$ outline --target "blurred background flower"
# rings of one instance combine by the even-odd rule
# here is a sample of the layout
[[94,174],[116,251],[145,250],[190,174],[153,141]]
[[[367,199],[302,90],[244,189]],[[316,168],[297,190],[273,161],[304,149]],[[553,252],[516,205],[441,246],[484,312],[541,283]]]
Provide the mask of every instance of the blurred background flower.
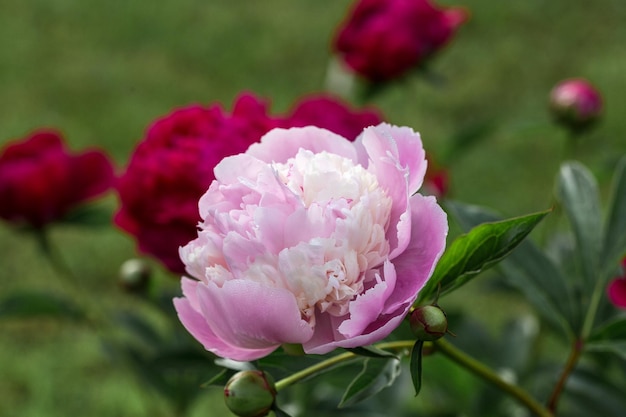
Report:
[[21,224],[25,223],[39,229],[47,224],[60,219],[78,205],[102,195],[113,185],[114,177],[113,168],[106,154],[100,150],[89,150],[78,153],[72,153],[67,149],[60,132],[42,129],[34,132],[26,137],[6,144],[0,152],[0,217],[12,223]]
[[579,132],[588,128],[596,122],[602,114],[603,108],[603,100],[601,94],[589,81],[579,78],[574,78],[561,81],[550,91],[550,107],[556,121],[573,132]]
[[351,69],[369,81],[376,82],[387,81],[404,76],[409,71],[421,65],[436,52],[448,43],[458,28],[469,17],[463,8],[441,8],[427,0],[360,0],[355,6],[340,29],[334,44],[334,49]]

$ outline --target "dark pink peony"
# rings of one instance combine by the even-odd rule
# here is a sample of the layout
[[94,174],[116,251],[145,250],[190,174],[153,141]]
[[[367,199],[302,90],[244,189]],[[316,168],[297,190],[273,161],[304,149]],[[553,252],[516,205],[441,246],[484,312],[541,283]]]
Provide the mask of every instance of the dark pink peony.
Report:
[[409,128],[381,124],[364,130],[354,142],[327,130],[311,127],[272,130],[244,153],[223,159],[215,168],[215,179],[198,203],[202,222],[195,238],[180,250],[189,277],[182,280],[183,297],[173,299],[179,318],[188,331],[208,350],[220,356],[237,360],[254,360],[269,354],[282,344],[302,344],[306,353],[324,354],[338,347],[349,348],[372,344],[388,336],[402,321],[431,274],[444,249],[448,227],[446,216],[434,197],[419,195],[427,165],[419,134]]
[[198,200],[214,179],[213,169],[218,162],[226,156],[243,152],[274,126],[275,122],[267,115],[267,104],[248,94],[238,98],[230,115],[225,113],[221,106],[216,104],[209,107],[194,105],[179,109],[153,123],[132,155],[128,166],[117,185],[121,206],[115,217],[115,224],[136,238],[141,252],[155,256],[170,270],[177,273],[185,272],[177,249],[196,237],[196,227],[200,219],[198,215]]
[[407,71],[420,65],[423,61],[445,45],[452,37],[457,29],[467,19],[467,12],[460,8],[437,8],[428,0],[360,0],[340,29],[334,44],[334,48],[351,69],[368,80],[375,82],[385,81],[403,76]]
[[112,165],[103,152],[98,150],[90,150],[77,154],[70,154],[65,147],[61,133],[51,130],[40,130],[34,132],[25,139],[9,143],[0,152],[0,216],[8,221],[18,223],[27,223],[35,227],[40,228],[51,222],[60,219],[74,207],[103,193],[113,185],[114,177]]
[[346,104],[342,101],[329,95],[314,95],[303,98],[296,104],[290,114],[285,117],[280,125],[285,128],[294,127],[315,126],[329,130],[353,141],[362,132],[365,127],[379,125],[383,120],[382,115],[376,110],[371,108],[367,108],[360,110],[353,110]]
[[578,78],[564,80],[558,83],[552,90],[550,94],[550,108],[556,120],[567,127],[576,131],[586,128],[593,124],[601,115],[603,108],[603,102],[602,97],[596,88],[586,80]]
[[610,282],[607,290],[607,294],[609,299],[615,306],[619,308],[626,309],[626,256],[622,262],[622,270],[623,272],[621,276],[617,277]]

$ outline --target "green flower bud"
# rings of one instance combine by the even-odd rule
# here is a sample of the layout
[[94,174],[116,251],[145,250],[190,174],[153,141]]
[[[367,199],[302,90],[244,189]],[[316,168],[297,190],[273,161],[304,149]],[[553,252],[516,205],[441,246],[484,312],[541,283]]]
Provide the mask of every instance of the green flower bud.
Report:
[[444,336],[448,329],[448,325],[447,318],[444,311],[440,307],[433,305],[428,305],[417,308],[413,311],[409,318],[410,326],[413,333],[419,340],[428,341],[434,341]]
[[149,286],[152,271],[149,265],[145,261],[138,259],[129,259],[122,264],[120,268],[119,285],[126,291],[137,294],[144,294]]
[[268,374],[262,371],[241,371],[232,376],[224,388],[225,402],[228,408],[235,414],[240,417],[259,417],[266,416],[270,411],[274,405],[276,394],[275,384],[273,378]]

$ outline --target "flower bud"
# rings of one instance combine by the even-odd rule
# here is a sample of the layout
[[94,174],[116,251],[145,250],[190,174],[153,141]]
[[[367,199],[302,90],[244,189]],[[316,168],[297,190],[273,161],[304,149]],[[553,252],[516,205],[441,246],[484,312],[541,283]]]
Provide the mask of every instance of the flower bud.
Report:
[[150,282],[151,274],[151,268],[145,261],[138,259],[129,259],[122,264],[120,268],[119,283],[122,288],[127,291],[132,293],[139,294],[145,293]]
[[427,305],[415,309],[411,314],[409,319],[412,332],[419,340],[428,341],[433,341],[439,339],[447,332],[448,326],[447,318],[444,311],[436,305]]
[[590,83],[583,79],[567,79],[557,84],[552,90],[550,94],[550,108],[557,122],[565,126],[574,131],[580,131],[588,127],[600,117],[603,105],[602,98],[600,94]]
[[253,371],[249,370],[236,373],[227,383],[224,389],[225,401],[228,408],[236,415],[240,417],[259,417],[266,416],[272,408],[275,402],[276,392],[275,385],[272,377],[268,374],[262,371]]

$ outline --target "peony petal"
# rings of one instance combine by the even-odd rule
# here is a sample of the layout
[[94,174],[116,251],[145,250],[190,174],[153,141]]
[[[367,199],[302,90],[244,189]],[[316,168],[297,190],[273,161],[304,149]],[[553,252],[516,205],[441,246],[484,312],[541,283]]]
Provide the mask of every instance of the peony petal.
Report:
[[386,260],[383,267],[384,273],[384,280],[379,276],[377,276],[377,283],[371,288],[351,302],[349,306],[350,318],[344,321],[338,328],[339,332],[347,338],[352,338],[363,333],[370,324],[376,321],[383,311],[386,301],[394,290],[396,279],[396,274],[393,264]]
[[204,318],[198,311],[193,308],[190,301],[185,298],[175,298],[173,302],[179,318],[181,322],[188,332],[205,347],[205,349],[221,357],[225,357],[241,361],[246,361],[253,360],[271,353],[275,348],[273,347],[265,349],[245,349],[227,344],[214,334]]
[[381,317],[377,323],[373,323],[372,330],[365,334],[348,339],[343,339],[333,331],[339,324],[334,321],[332,317],[316,318],[316,324],[315,335],[307,342],[303,344],[304,351],[308,354],[324,354],[329,352],[336,348],[351,348],[370,345],[383,339],[389,335],[392,331],[398,327],[404,318],[404,314],[399,313],[388,317]]
[[300,149],[310,150],[314,153],[327,152],[336,154],[357,162],[357,156],[352,143],[348,140],[330,131],[312,126],[308,126],[301,128],[279,129],[273,129],[261,138],[261,143],[252,144],[248,149],[246,153],[268,163],[276,162],[283,163],[297,154]]
[[436,202],[435,197],[416,194],[410,198],[411,210],[411,229],[410,244],[403,253],[393,260],[397,276],[396,289],[387,301],[385,310],[389,312],[408,302],[413,303],[418,293],[431,275],[445,248],[448,226],[446,214]]
[[226,343],[246,349],[258,349],[265,352],[269,349],[274,349],[283,343],[303,343],[311,337],[313,331],[307,322],[302,319],[293,294],[284,289],[267,287],[253,281],[237,279],[225,282],[221,288],[212,283],[204,284],[198,284],[197,293],[203,316],[205,317],[213,333]]
[[[409,196],[408,189],[409,174],[406,167],[401,166],[398,154],[397,143],[387,130],[379,129],[379,127],[367,128],[357,140],[355,146],[364,150],[369,161],[360,159],[360,163],[376,176],[381,186],[393,201],[387,237],[390,247],[390,258],[392,259],[406,248],[409,236],[406,232],[410,227],[410,218],[405,214],[409,209],[408,200]],[[363,157],[362,150],[359,150],[361,159]]]

